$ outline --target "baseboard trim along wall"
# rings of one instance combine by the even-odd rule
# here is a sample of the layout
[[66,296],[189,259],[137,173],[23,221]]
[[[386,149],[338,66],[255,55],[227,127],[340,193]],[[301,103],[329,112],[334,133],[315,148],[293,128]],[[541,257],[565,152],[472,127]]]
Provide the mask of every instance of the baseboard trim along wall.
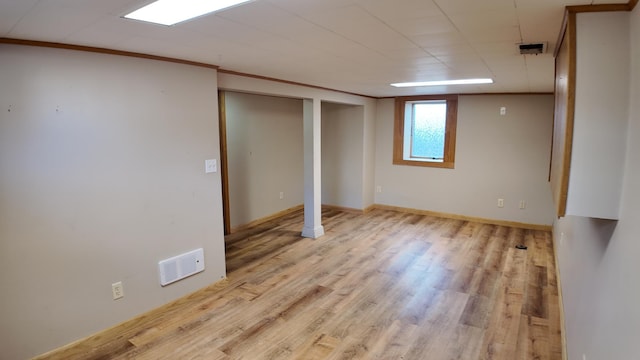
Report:
[[278,212],[265,217],[254,220],[246,224],[240,225],[230,229],[230,234],[236,233],[236,232],[248,229],[249,228],[257,226],[275,219],[279,217],[287,215],[300,210],[304,208],[304,205],[301,204]]
[[514,227],[532,230],[552,231],[552,225],[533,224],[508,221],[475,217],[453,214],[416,209],[392,206],[379,204],[375,204],[372,208],[387,210],[410,213],[420,215],[425,215],[460,220],[470,221],[501,226],[505,226]]
[[[375,204],[363,209],[358,209],[354,208],[323,204],[322,208],[349,212],[361,214],[366,214],[376,209],[396,211],[420,215],[425,215],[452,219],[476,222],[501,226],[507,226],[533,230],[552,231],[552,225],[534,224],[517,222],[461,215],[417,209],[401,207],[379,204]],[[231,229],[231,233],[233,233],[266,223],[277,218],[304,209],[303,204],[278,212],[263,218],[257,219],[251,222]]]
[[[129,341],[142,328],[151,328],[157,326],[166,325],[165,316],[170,315],[176,311],[184,311],[184,304],[195,303],[202,299],[208,298],[227,286],[228,280],[224,278],[204,288],[199,289],[178,299],[118,324],[89,336],[43,354],[35,357],[31,360],[41,360],[53,358],[60,358],[63,353],[64,357],[75,358],[88,358],[93,351],[99,350],[101,354],[104,353],[104,347],[108,346],[113,354],[125,347],[130,346]],[[108,342],[105,345],[105,338],[118,340]],[[66,352],[72,347],[73,354]]]
[[323,204],[322,207],[323,210],[326,209],[341,211],[355,213],[359,214],[363,214],[366,213],[366,210],[354,208],[340,206],[332,205],[327,205]]
[[562,355],[563,355],[562,360],[568,360],[565,321],[564,304],[562,290],[562,286],[560,274],[560,269],[558,259],[558,251],[556,239],[555,234],[555,230],[551,232],[552,237],[553,251],[555,264],[556,274],[556,278],[558,293],[559,310],[560,326],[561,335]]

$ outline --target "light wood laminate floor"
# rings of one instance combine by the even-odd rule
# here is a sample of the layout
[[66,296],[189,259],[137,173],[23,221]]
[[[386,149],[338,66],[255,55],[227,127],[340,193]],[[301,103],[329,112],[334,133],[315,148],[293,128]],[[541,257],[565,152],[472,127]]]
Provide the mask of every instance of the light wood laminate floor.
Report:
[[[376,209],[365,215],[335,210],[324,210],[323,219],[326,235],[316,240],[301,238],[302,211],[226,237],[228,280],[202,290],[165,308],[48,355],[52,359],[347,359],[401,359],[408,360],[491,359],[562,359],[558,293],[551,235],[548,231],[536,231]],[[514,249],[517,243],[528,245],[528,251]]]

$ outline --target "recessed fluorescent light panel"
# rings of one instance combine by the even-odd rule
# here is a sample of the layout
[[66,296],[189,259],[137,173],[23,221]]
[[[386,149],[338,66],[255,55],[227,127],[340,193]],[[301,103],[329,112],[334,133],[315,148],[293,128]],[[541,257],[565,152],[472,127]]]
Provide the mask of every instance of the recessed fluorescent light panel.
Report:
[[126,18],[166,25],[171,25],[191,19],[213,12],[251,1],[252,0],[158,0],[150,4],[124,16]]
[[395,83],[390,85],[396,87],[410,87],[433,86],[456,85],[483,84],[489,84],[493,83],[493,80],[489,78],[480,78],[476,79],[470,79],[448,80],[437,81],[417,82]]

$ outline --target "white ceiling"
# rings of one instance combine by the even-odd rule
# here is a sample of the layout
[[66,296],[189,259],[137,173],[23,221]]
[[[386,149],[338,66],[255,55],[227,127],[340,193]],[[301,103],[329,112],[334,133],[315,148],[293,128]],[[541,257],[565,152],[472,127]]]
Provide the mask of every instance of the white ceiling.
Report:
[[[255,0],[250,3],[168,27],[124,19],[123,15],[152,1],[148,0],[0,0],[0,37],[54,42],[99,47],[178,58],[218,65],[223,69],[293,81],[376,97],[434,93],[521,92],[552,92],[554,71],[552,53],[559,33],[565,6],[583,4],[589,0]],[[393,82],[421,81],[489,77],[494,78],[495,84],[402,89],[389,86]],[[541,55],[519,55],[517,43],[548,42],[548,51]],[[593,3],[617,3],[621,0],[598,0]]]

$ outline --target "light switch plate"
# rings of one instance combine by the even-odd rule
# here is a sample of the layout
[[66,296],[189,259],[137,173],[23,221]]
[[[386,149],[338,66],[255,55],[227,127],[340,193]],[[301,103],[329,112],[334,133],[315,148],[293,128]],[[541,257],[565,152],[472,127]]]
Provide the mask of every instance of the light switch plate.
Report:
[[209,160],[205,160],[205,173],[213,173],[217,172],[217,163],[216,159],[207,159]]

